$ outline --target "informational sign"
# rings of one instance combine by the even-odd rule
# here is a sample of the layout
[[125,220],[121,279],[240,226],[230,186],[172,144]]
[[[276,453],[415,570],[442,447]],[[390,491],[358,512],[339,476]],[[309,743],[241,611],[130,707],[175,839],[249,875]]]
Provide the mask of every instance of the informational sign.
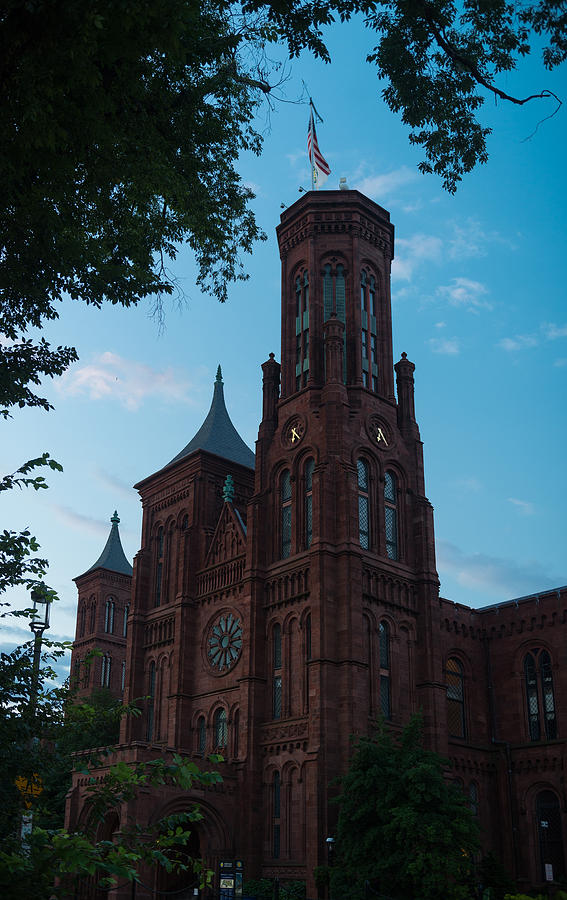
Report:
[[41,778],[34,772],[30,777],[22,776],[17,776],[14,782],[16,787],[22,796],[24,804],[27,809],[31,808],[33,799],[39,796],[43,789]]
[[546,881],[551,882],[554,880],[553,877],[553,865],[546,862],[545,867],[545,875]]
[[219,864],[219,900],[241,900],[243,893],[243,864],[242,860],[221,860]]

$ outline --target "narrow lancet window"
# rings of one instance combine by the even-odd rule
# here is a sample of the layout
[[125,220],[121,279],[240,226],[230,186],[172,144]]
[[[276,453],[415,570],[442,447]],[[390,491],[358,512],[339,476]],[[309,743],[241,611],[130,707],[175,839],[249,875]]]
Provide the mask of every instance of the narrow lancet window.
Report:
[[274,821],[273,826],[273,857],[277,859],[280,855],[280,827],[281,805],[281,781],[279,772],[275,772],[273,779],[273,817]]
[[151,662],[149,672],[147,720],[147,740],[152,741],[154,734],[154,712],[156,680],[156,669],[155,662]]
[[115,603],[112,597],[107,599],[105,606],[105,619],[104,630],[106,633],[113,634],[114,630],[114,625]]
[[524,665],[524,670],[528,718],[529,734],[531,742],[540,740],[540,719],[539,702],[537,684],[537,673],[535,660],[533,654],[529,653],[525,656]]
[[199,754],[204,755],[206,747],[206,725],[204,716],[200,716],[198,720],[197,727],[197,749]]
[[282,662],[282,637],[280,624],[276,623],[273,628],[272,636],[273,670],[273,697],[272,701],[273,709],[273,719],[280,719],[282,714],[282,676],[281,672]]
[[379,685],[380,695],[380,709],[383,717],[388,721],[391,717],[391,701],[390,678],[390,636],[389,627],[387,623],[383,621],[379,623],[379,653],[380,681]]
[[225,708],[220,708],[215,711],[214,722],[215,749],[222,749],[226,748],[227,742],[227,716]]
[[155,599],[154,604],[157,608],[160,606],[162,597],[163,562],[164,548],[164,530],[161,526],[158,531],[157,538],[156,576],[155,577]]
[[359,538],[360,546],[364,549],[369,549],[370,545],[370,527],[369,504],[369,483],[368,464],[362,459],[357,459],[357,466],[358,492],[358,508]]
[[385,473],[384,496],[384,502],[386,555],[393,560],[398,560],[399,556],[398,539],[397,484],[397,479],[393,472],[388,471]]
[[291,550],[292,513],[291,504],[291,479],[289,470],[285,470],[282,474],[280,483],[281,513],[281,540],[280,555],[282,559],[289,557]]
[[465,738],[464,685],[463,665],[455,658],[449,658],[447,662],[446,672],[447,686],[447,721],[449,734],[454,737]]
[[308,273],[306,269],[302,274],[297,276],[295,283],[296,313],[296,391],[307,385],[309,373],[309,280]]
[[310,548],[312,540],[313,508],[312,499],[312,491],[314,464],[314,459],[309,459],[305,466],[305,476],[304,488],[305,492],[304,496],[305,502],[304,512],[305,526],[304,544],[306,549]]
[[378,390],[378,345],[376,307],[376,281],[373,275],[363,269],[361,273],[361,362],[363,386],[368,388],[375,392]]

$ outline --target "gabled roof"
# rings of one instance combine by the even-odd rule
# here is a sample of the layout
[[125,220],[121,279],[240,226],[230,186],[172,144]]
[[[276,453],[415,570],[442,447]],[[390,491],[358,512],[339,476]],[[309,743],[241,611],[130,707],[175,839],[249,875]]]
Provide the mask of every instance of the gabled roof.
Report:
[[210,409],[201,427],[185,448],[170,461],[165,468],[186,457],[197,450],[203,450],[252,469],[255,465],[255,458],[254,454],[239,435],[230,418],[225,403],[221,368],[219,364],[214,385],[213,397]]
[[100,568],[105,569],[122,574],[131,576],[133,573],[133,567],[128,561],[124,553],[120,538],[118,527],[120,520],[116,511],[110,520],[112,524],[111,530],[105,546],[100,556],[97,560],[83,575]]

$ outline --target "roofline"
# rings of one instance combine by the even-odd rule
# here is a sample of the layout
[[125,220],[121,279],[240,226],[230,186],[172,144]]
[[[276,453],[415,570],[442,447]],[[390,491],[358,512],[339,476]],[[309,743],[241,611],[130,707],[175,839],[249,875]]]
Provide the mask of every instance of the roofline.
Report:
[[562,591],[567,591],[567,585],[546,589],[541,591],[509,600],[486,606],[477,608],[475,612],[482,612],[504,608],[510,606],[517,606],[521,603],[536,599],[537,600],[549,594],[555,594],[559,595]]
[[186,456],[180,458],[172,461],[165,466],[134,484],[133,488],[137,490],[143,485],[157,476],[167,472],[172,468],[188,461],[196,458],[198,453],[220,460],[233,466],[237,466],[251,473],[255,473],[255,467],[247,466],[246,464],[237,462],[228,458],[201,448],[197,448]]

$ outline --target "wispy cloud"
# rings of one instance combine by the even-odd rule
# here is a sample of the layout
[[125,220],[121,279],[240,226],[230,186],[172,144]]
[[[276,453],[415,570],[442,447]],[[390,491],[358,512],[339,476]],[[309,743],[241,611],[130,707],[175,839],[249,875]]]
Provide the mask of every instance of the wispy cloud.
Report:
[[[558,326],[554,323],[542,323],[539,327],[538,331],[528,334],[518,335],[511,337],[505,337],[498,342],[497,346],[508,352],[514,352],[533,348],[539,346],[542,342],[553,341],[567,337],[567,325]],[[559,366],[564,365],[563,361],[560,359],[555,361],[554,365]]]
[[505,245],[512,249],[516,249],[515,245],[508,238],[493,230],[486,230],[479,221],[473,218],[469,218],[463,222],[452,223],[453,235],[449,242],[449,255],[451,259],[458,260],[485,256],[490,246],[496,243]]
[[441,576],[445,573],[455,578],[463,587],[484,590],[504,599],[510,599],[554,587],[565,582],[565,577],[554,578],[549,575],[548,568],[536,561],[520,563],[510,559],[495,557],[485,554],[466,554],[457,546],[447,541],[439,540],[437,544],[437,561]]
[[99,536],[107,535],[110,529],[110,525],[108,521],[103,521],[76,512],[69,507],[57,504],[50,504],[59,518],[72,527]]
[[472,476],[468,477],[464,477],[459,479],[454,482],[455,487],[462,491],[477,493],[483,489],[483,484],[476,478]]
[[355,188],[370,197],[376,199],[379,203],[386,196],[390,195],[400,188],[416,180],[419,176],[417,171],[406,166],[403,166],[399,168],[386,173],[368,175],[355,182]]
[[559,358],[554,361],[554,366],[557,367],[563,367],[567,366],[567,358]]
[[114,353],[107,351],[95,357],[92,363],[74,368],[66,372],[57,383],[57,389],[64,395],[73,396],[86,395],[92,400],[113,399],[129,410],[136,411],[147,397],[156,397],[166,402],[177,402],[190,403],[190,383],[187,377],[170,367],[160,371],[138,361],[126,359]]
[[408,239],[398,238],[396,243],[398,255],[392,263],[392,276],[397,279],[410,281],[417,266],[424,262],[436,262],[440,260],[443,243],[441,239],[433,235],[418,233]]
[[508,502],[514,505],[522,515],[529,516],[533,515],[535,511],[535,507],[533,503],[516,498],[507,498]]
[[437,338],[430,338],[427,342],[433,352],[438,354],[447,355],[458,355],[460,352],[460,341],[456,338],[447,339]]
[[463,277],[454,277],[450,284],[437,287],[437,295],[448,302],[451,306],[468,308],[469,310],[476,311],[481,308],[492,309],[491,305],[485,298],[488,293],[486,286],[480,282]]
[[122,479],[120,479],[99,467],[97,467],[95,471],[95,475],[101,482],[114,491],[131,500],[134,495],[134,492],[131,484]]

